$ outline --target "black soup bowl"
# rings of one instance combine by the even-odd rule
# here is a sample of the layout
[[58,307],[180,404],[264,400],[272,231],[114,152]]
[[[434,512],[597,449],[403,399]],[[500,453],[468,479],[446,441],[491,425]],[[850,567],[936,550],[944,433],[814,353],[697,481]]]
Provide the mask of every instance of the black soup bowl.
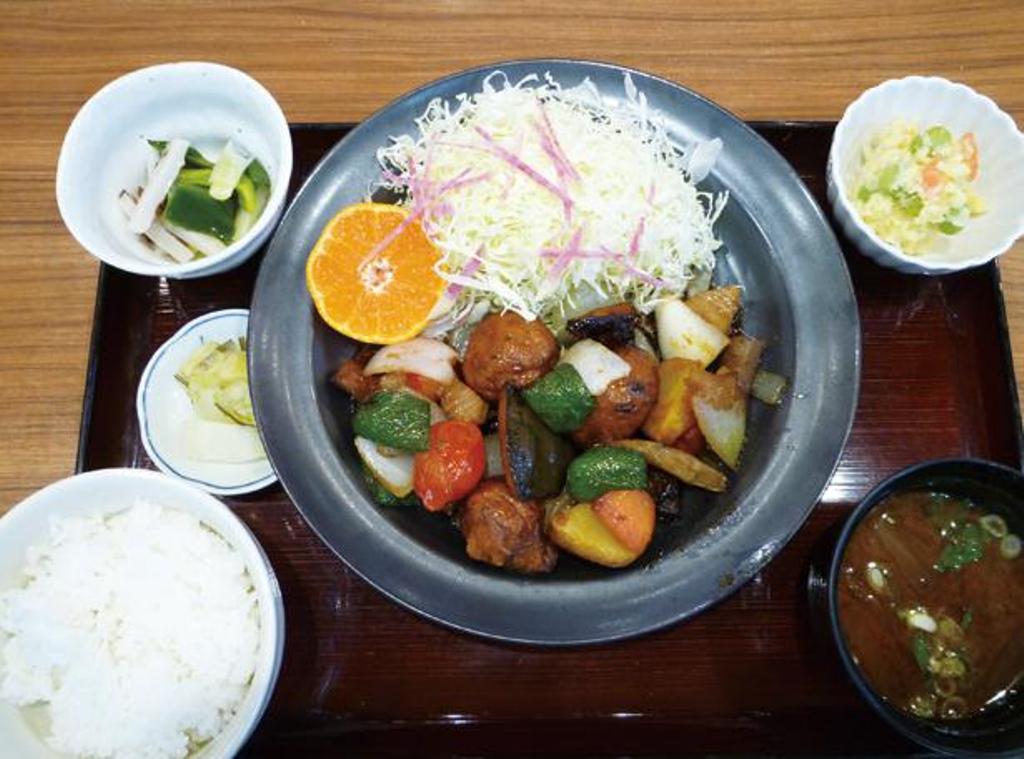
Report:
[[1013,534],[1024,535],[1024,473],[1002,465],[977,459],[947,459],[924,462],[904,469],[876,486],[859,504],[847,519],[836,545],[830,566],[828,598],[831,627],[838,652],[847,672],[860,693],[882,718],[903,735],[930,749],[960,756],[1024,756],[1024,695],[1019,691],[999,707],[976,716],[957,720],[935,720],[912,717],[893,706],[873,689],[851,652],[839,614],[839,586],[842,566],[847,547],[857,528],[880,503],[892,495],[917,490],[929,490],[969,499],[1002,516]]

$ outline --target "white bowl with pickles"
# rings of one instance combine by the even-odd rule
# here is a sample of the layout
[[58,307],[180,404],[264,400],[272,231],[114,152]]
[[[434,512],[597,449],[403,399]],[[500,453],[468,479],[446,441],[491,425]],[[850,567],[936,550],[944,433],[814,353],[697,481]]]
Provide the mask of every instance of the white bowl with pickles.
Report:
[[881,264],[908,273],[941,274],[983,265],[1009,249],[1024,232],[1024,139],[1015,122],[990,99],[967,86],[936,77],[911,76],[884,82],[866,91],[847,108],[835,131],[828,164],[828,195],[839,224],[859,250]]
[[95,257],[116,268],[136,274],[184,279],[224,272],[244,262],[268,239],[283,211],[292,165],[292,146],[287,121],[277,102],[263,86],[241,71],[215,63],[187,62],[158,65],[134,71],[106,85],[88,100],[75,117],[65,137],[58,162],[56,186],[58,205],[64,222],[77,241]]
[[248,386],[246,341],[249,313],[246,309],[227,309],[206,314],[186,324],[156,351],[143,372],[137,391],[136,404],[141,440],[150,459],[160,470],[216,495],[238,495],[256,491],[276,482],[277,477],[265,452],[256,426]]

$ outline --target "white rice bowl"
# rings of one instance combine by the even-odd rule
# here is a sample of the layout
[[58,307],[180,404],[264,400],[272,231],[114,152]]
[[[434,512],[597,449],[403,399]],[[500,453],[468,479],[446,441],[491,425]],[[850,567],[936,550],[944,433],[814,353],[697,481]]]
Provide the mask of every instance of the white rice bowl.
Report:
[[109,470],[73,477],[40,491],[0,520],[0,697],[0,732],[17,756],[48,756],[54,752],[93,757],[138,757],[231,756],[239,749],[266,706],[280,664],[282,611],[276,582],[262,552],[243,525],[223,504],[193,488],[156,473],[130,470]]

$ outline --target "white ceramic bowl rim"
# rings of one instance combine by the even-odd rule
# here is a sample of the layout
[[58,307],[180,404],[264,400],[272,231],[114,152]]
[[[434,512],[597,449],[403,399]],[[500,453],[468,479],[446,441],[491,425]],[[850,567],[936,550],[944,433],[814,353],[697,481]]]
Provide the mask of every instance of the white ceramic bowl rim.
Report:
[[268,225],[275,224],[279,217],[275,209],[282,209],[292,171],[293,153],[288,122],[280,106],[268,90],[258,81],[243,71],[220,63],[203,61],[182,61],[158,64],[131,71],[107,83],[87,100],[76,113],[65,135],[58,158],[56,177],[56,196],[61,216],[67,218],[63,190],[67,164],[75,147],[76,136],[91,111],[102,106],[103,102],[140,79],[168,70],[187,71],[192,68],[197,73],[214,70],[228,77],[234,77],[247,83],[273,114],[274,127],[282,136],[283,148],[277,157],[279,164],[266,206],[251,229],[217,255],[183,263],[162,263],[140,260],[129,268],[121,261],[112,261],[104,252],[86,246],[73,229],[69,227],[71,234],[82,247],[107,264],[136,274],[177,276],[202,271],[231,257],[267,230]]
[[[261,605],[267,606],[260,618],[273,620],[272,626],[261,633],[261,645],[255,670],[254,683],[266,672],[263,690],[248,711],[242,711],[245,700],[210,746],[216,745],[217,738],[233,733],[225,746],[217,746],[219,757],[234,757],[251,735],[268,707],[281,669],[285,639],[283,598],[276,574],[265,552],[248,525],[220,500],[192,485],[159,472],[129,468],[110,468],[79,473],[51,483],[27,496],[0,519],[0,532],[39,520],[38,504],[86,485],[97,488],[104,480],[119,479],[150,480],[154,489],[162,488],[166,494],[157,499],[165,507],[178,509],[194,515],[202,521],[206,521],[198,510],[162,501],[170,499],[165,492],[177,490],[181,497],[178,503],[190,500],[194,503],[201,502],[208,512],[219,513],[233,529],[230,535],[219,529],[214,530],[245,558],[245,562]],[[233,727],[234,720],[245,720],[244,726]],[[209,752],[204,748],[198,755],[205,758]]]
[[[992,261],[1011,247],[1017,239],[1024,235],[1024,216],[1021,217],[1015,230],[1003,240],[983,253],[973,257],[959,260],[953,265],[948,261],[933,261],[924,256],[909,256],[893,245],[881,239],[873,229],[862,221],[847,193],[845,182],[836,180],[836,190],[842,204],[848,208],[852,219],[857,226],[870,240],[896,258],[920,268],[939,273],[972,268]],[[989,97],[978,92],[966,84],[935,76],[910,75],[906,77],[886,80],[866,90],[848,105],[836,127],[829,155],[829,163],[836,168],[836,146],[844,141],[848,122],[847,116],[863,101],[877,91],[903,83],[927,82],[959,90],[964,96],[982,103],[991,109],[993,118],[1001,121],[1018,133],[1019,138],[1024,144],[1024,136],[1018,128],[1016,122]]]
[[271,469],[269,473],[247,482],[231,485],[224,485],[200,479],[183,473],[157,449],[149,430],[146,398],[149,385],[154,372],[170,347],[196,330],[209,323],[227,317],[242,317],[248,321],[250,310],[241,308],[219,310],[205,314],[189,322],[180,328],[157,349],[147,364],[140,378],[136,394],[136,408],[140,430],[140,437],[147,454],[156,466],[166,474],[172,476],[214,495],[239,495],[257,491],[277,482],[277,476],[268,460]]

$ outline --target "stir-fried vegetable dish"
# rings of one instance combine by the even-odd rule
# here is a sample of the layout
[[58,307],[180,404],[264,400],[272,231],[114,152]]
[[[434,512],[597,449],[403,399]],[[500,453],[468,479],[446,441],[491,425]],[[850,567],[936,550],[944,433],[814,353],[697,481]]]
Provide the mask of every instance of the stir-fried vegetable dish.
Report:
[[728,472],[739,468],[746,435],[749,398],[755,384],[777,388],[762,400],[778,404],[783,381],[759,368],[764,343],[734,328],[742,301],[739,287],[722,287],[681,300],[667,300],[646,320],[627,302],[599,309],[570,320],[560,341],[541,320],[528,321],[513,312],[489,314],[473,328],[461,354],[440,340],[422,337],[380,348],[364,347],[340,366],[333,381],[356,401],[352,425],[370,496],[383,507],[422,508],[453,515],[462,532],[471,558],[519,572],[546,572],[554,568],[560,549],[607,567],[632,564],[650,545],[659,512],[666,519],[678,513],[684,486],[719,492],[727,488]]
[[844,554],[838,594],[841,623],[853,656],[875,690],[894,707],[918,717],[951,720],[1006,708],[1024,681],[1024,573],[1020,539],[1004,516],[980,503],[938,492],[914,491],[890,496],[876,507],[857,528]]

